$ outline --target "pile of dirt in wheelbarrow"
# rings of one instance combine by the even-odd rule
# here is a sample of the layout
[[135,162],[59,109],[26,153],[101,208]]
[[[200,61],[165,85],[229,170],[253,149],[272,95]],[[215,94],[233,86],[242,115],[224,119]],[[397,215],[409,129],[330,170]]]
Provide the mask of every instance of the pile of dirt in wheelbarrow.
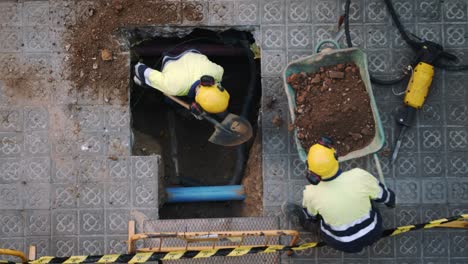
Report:
[[298,137],[306,151],[323,136],[329,136],[334,140],[336,148],[340,156],[367,146],[374,139],[375,131],[373,116],[370,104],[370,99],[360,75],[359,68],[353,63],[325,67],[321,67],[319,72],[311,73],[302,72],[293,74],[288,77],[287,82],[294,88],[296,95],[296,118],[294,126],[298,129]]

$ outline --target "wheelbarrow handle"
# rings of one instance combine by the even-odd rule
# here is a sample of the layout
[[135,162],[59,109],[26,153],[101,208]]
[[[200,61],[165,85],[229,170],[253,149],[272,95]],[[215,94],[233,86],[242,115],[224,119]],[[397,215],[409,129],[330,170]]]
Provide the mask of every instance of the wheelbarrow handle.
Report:
[[339,43],[334,40],[330,39],[326,39],[328,40],[323,40],[319,42],[315,50],[316,53],[319,53],[321,49],[321,47],[325,44],[331,44],[335,47],[333,48],[339,49],[341,48],[339,44]]
[[381,183],[384,184],[385,184],[384,176],[383,173],[380,161],[377,153],[374,153],[373,155],[376,167],[377,172]]

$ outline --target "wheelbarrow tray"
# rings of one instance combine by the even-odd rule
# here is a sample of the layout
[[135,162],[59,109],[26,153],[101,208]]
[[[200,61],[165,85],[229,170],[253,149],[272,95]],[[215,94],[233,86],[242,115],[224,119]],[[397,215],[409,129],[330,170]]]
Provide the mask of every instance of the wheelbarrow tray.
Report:
[[[295,122],[296,96],[294,89],[287,83],[287,77],[294,73],[304,72],[309,73],[318,72],[321,67],[331,66],[336,64],[353,62],[359,67],[362,80],[369,96],[375,128],[375,134],[373,140],[366,146],[360,149],[352,151],[344,156],[339,156],[339,161],[343,161],[365,156],[378,151],[383,147],[385,139],[384,133],[377,106],[373,94],[369,75],[368,71],[367,58],[366,54],[361,50],[357,48],[348,48],[329,51],[325,51],[290,62],[283,72],[284,87],[286,92],[290,114],[293,123]],[[297,136],[297,129],[295,128],[293,132],[297,151],[301,160],[306,162],[307,154],[300,141]]]

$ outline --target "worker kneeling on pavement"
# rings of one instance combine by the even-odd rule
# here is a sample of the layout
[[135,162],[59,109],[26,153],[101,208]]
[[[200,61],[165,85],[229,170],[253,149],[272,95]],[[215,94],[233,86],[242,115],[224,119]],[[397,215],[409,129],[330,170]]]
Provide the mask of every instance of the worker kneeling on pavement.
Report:
[[389,207],[395,208],[395,193],[382,184],[370,173],[358,167],[345,172],[341,172],[335,150],[330,139],[323,137],[318,144],[314,144],[309,150],[307,159],[308,171],[307,178],[311,185],[307,185],[303,193],[303,201],[302,208],[294,204],[287,204],[285,210],[287,214],[296,216],[303,228],[310,230],[310,225],[314,222],[319,222],[322,240],[335,249],[351,253],[356,253],[380,239],[383,231],[381,214],[374,206],[373,202],[383,203]]
[[207,57],[196,50],[190,49],[175,57],[165,56],[162,63],[162,70],[158,71],[150,68],[144,64],[138,62],[135,66],[135,75],[134,80],[139,86],[147,85],[160,91],[167,95],[178,96],[186,96],[195,101],[191,103],[191,110],[194,115],[200,115],[204,111],[211,114],[220,114],[226,111],[229,103],[230,95],[220,84],[224,71],[222,67],[210,61]]

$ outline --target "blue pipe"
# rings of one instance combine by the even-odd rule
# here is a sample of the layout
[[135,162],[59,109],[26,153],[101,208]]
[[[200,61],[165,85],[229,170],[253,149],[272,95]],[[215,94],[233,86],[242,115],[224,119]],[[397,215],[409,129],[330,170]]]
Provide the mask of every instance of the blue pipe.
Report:
[[167,203],[199,202],[221,201],[244,200],[245,198],[245,193],[243,185],[228,185],[226,186],[213,186],[191,187],[172,187],[166,188],[167,198]]

